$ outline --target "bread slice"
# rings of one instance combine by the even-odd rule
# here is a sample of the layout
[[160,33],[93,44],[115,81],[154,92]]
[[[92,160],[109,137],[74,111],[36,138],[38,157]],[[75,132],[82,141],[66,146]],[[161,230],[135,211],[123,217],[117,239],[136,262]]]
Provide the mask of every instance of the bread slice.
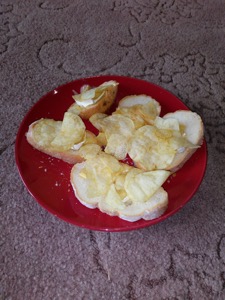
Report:
[[89,183],[87,180],[79,175],[81,171],[84,167],[85,166],[85,162],[81,162],[83,163],[78,163],[74,165],[71,171],[70,179],[76,198],[85,206],[92,209],[98,207],[98,204],[102,197],[96,197],[92,198],[88,197],[87,192],[87,187]]
[[133,203],[125,208],[116,210],[112,213],[111,209],[103,199],[100,200],[98,206],[101,211],[110,215],[114,215],[117,216],[122,219],[130,222],[134,222],[139,220],[141,219],[148,220],[152,220],[161,216],[166,210],[168,206],[168,195],[166,191],[161,187],[145,202],[139,203],[140,202],[134,203]]
[[137,105],[144,105],[148,103],[153,103],[157,108],[158,114],[160,114],[161,108],[160,104],[154,99],[150,96],[143,94],[139,94],[141,95],[133,95],[127,96],[120,100],[118,107],[131,107]]
[[[172,172],[177,172],[201,145],[203,140],[204,130],[203,123],[201,117],[197,113],[186,110],[178,110],[178,111],[171,113],[166,114],[162,119],[176,119],[178,122],[178,130],[180,127],[181,135],[184,145],[177,149],[177,151],[173,157],[167,156],[167,154],[170,155],[168,151],[165,156],[159,156],[158,159],[156,157],[161,150],[164,151],[164,145],[158,149],[159,152],[155,150],[152,151],[155,152],[154,156],[149,156],[150,161],[146,163],[147,155],[141,158],[139,152],[135,151],[134,145],[130,147],[132,147],[129,153],[131,157],[134,161],[136,167],[147,171],[152,169],[152,168],[168,170]],[[165,161],[160,167],[160,162],[165,160]],[[161,145],[155,144],[155,147],[159,147]],[[188,141],[185,144],[185,138]],[[153,157],[157,160],[154,162]],[[137,152],[137,158],[135,157],[136,155]]]
[[[166,191],[161,187],[146,201],[140,203],[138,202],[127,205],[120,205],[112,207],[110,204],[105,201],[106,195],[90,198],[87,191],[88,189],[89,181],[85,178],[79,175],[86,163],[84,162],[74,165],[71,171],[71,175],[70,179],[76,197],[80,203],[87,207],[92,209],[97,208],[102,212],[107,214],[111,216],[117,216],[120,218],[130,222],[134,222],[141,219],[147,220],[151,220],[156,218],[162,215],[166,210],[168,206],[168,195]],[[127,204],[130,200],[126,199]]]
[[[82,119],[89,119],[93,114],[98,113],[103,113],[109,110],[112,105],[113,104],[117,94],[118,88],[118,83],[114,81],[111,81],[104,83],[97,88],[101,88],[103,92],[98,101],[85,107],[80,105],[76,102],[75,103],[70,106],[68,110],[70,112],[72,112],[79,115]],[[73,96],[73,97],[75,101],[76,101],[76,95]]]
[[197,147],[181,149],[182,151],[176,153],[175,157],[174,157],[173,161],[166,169],[171,171],[174,172],[180,169],[201,145],[203,141],[204,133],[204,126],[201,117],[196,113],[191,111],[183,110],[179,110],[172,113],[168,113],[162,117],[165,119],[173,118],[177,119],[181,127],[184,131],[183,133],[187,140]]
[[[38,150],[53,157],[60,159],[68,163],[73,164],[84,161],[84,156],[83,158],[79,150],[80,149],[74,150],[75,149],[71,149],[64,151],[59,151],[50,145],[51,140],[55,137],[48,137],[49,141],[48,145],[40,143],[40,141],[35,138],[34,130],[35,132],[35,127],[38,123],[41,120],[37,120],[31,124],[30,125],[26,134],[26,136],[28,143]],[[94,143],[96,139],[96,137],[92,132],[88,131],[86,131],[86,140],[83,145],[85,145],[85,143],[93,142]],[[56,124],[57,124],[57,121],[51,120]],[[62,122],[58,121],[59,125],[62,124],[60,123]],[[79,148],[79,144],[78,147],[76,148]]]

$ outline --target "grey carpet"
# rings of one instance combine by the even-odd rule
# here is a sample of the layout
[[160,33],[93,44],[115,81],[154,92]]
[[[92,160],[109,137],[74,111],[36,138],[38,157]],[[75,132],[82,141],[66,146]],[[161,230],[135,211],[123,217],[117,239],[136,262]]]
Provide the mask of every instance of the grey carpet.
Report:
[[[217,0],[151,0],[104,0],[54,0],[0,0],[0,89],[1,93],[0,128],[0,172],[1,238],[0,299],[9,300],[78,299],[174,299],[225,299],[225,165],[225,146],[224,142],[225,124],[225,2]],[[147,228],[131,232],[113,233],[91,231],[74,226],[58,219],[39,206],[26,190],[19,176],[14,159],[14,148],[17,131],[22,120],[29,109],[42,95],[60,85],[78,78],[103,74],[126,75],[147,80],[162,86],[181,98],[190,108],[201,115],[205,124],[205,135],[208,145],[208,164],[205,177],[197,193],[187,205],[175,215],[161,223]]]

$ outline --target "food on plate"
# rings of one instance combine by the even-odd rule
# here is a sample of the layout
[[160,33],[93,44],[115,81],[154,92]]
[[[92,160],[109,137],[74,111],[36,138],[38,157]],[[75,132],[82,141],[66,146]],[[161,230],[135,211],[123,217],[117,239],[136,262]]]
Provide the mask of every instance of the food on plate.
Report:
[[128,153],[130,146],[131,139],[137,129],[147,124],[153,124],[156,117],[160,114],[161,108],[159,103],[155,100],[149,96],[145,95],[132,95],[124,98],[120,101],[118,106],[116,110],[110,115],[105,114],[101,113],[97,113],[91,116],[89,120],[100,132],[97,139],[101,145],[105,147],[104,151],[109,154],[114,155],[117,159],[121,160],[125,159]]
[[27,133],[26,134],[27,141],[35,148],[49,155],[63,160],[66,162],[73,164],[84,160],[81,149],[88,144],[96,144],[96,136],[91,132],[87,130],[82,120],[79,116],[69,112],[66,112],[64,115],[63,121],[56,121],[52,119],[45,119],[43,118],[34,122],[30,125]]
[[171,164],[167,169],[169,169],[174,172],[180,169],[185,163],[194,153],[202,144],[204,135],[204,126],[203,122],[201,118],[197,113],[190,111],[185,111],[179,110],[172,113],[168,113],[162,117],[166,120],[175,119],[179,122],[180,130],[182,134],[186,139],[188,143],[183,148],[179,148]]
[[203,139],[203,124],[201,118],[195,113],[185,110],[167,114],[163,117],[159,117],[161,109],[160,104],[155,100],[149,96],[143,95],[132,95],[124,98],[120,101],[116,110],[110,115],[101,113],[97,113],[91,116],[90,121],[99,131],[97,138],[99,144],[104,147],[105,152],[114,156],[120,160],[124,160],[128,154],[136,166],[146,171],[161,169],[170,170],[174,172],[178,170],[185,163],[201,144]]
[[129,117],[134,123],[136,129],[137,129],[147,124],[153,124],[154,119],[158,116],[159,116],[161,111],[161,107],[160,105],[156,100],[149,96],[145,95],[132,95],[124,97],[120,102],[115,112],[113,113],[116,114],[123,115]]
[[118,88],[118,82],[112,80],[103,83],[97,87],[92,88],[88,85],[84,85],[81,89],[80,94],[75,94],[73,97],[75,103],[71,105],[68,111],[77,114],[84,119],[89,119],[95,112],[102,113],[106,112],[112,105],[116,97]]
[[134,123],[131,119],[126,116],[118,114],[107,115],[99,114],[91,116],[90,121],[100,132],[98,138],[100,141],[105,147],[104,151],[109,154],[114,156],[120,160],[125,159],[128,152],[129,142],[130,139],[134,133],[135,129]]
[[142,127],[137,130],[132,138],[128,153],[137,167],[146,170],[162,169],[169,170],[174,172],[181,168],[184,164],[202,143],[203,135],[203,124],[201,119],[197,114],[190,111],[179,111],[167,114],[163,118],[157,117],[154,122],[154,125],[147,125]]
[[[184,164],[202,144],[204,131],[203,123],[199,114],[186,110],[180,110],[161,116],[161,107],[159,102],[147,95],[132,95],[124,97],[118,104],[117,108],[108,116],[107,111],[111,106],[117,94],[118,85],[117,81],[108,81],[94,88],[87,85],[82,86],[79,94],[73,96],[75,101],[64,114],[63,121],[58,121],[43,118],[32,123],[26,133],[27,141],[35,148],[49,155],[63,160],[74,165],[71,171],[70,180],[77,199],[88,208],[96,208],[105,213],[132,222],[142,219],[151,220],[160,216],[166,211],[168,204],[168,195],[163,186],[170,175],[181,168]],[[86,122],[90,122],[98,131],[96,135],[86,129]],[[132,160],[133,166],[123,163],[128,158]]]
[[156,218],[163,214],[167,208],[168,202],[168,195],[162,186],[169,176],[171,172],[163,170],[159,170],[147,172],[120,162],[112,156],[103,152],[101,152],[94,157],[83,162],[74,165],[71,172],[71,182],[77,199],[84,205],[89,208],[98,208],[103,212],[113,216],[117,216],[125,220],[132,222],[142,219],[149,220]]

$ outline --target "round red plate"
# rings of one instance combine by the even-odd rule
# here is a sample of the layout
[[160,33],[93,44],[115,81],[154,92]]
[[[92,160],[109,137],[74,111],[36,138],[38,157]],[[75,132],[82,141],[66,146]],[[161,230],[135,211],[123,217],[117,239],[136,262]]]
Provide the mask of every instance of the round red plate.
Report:
[[[89,209],[80,204],[73,192],[70,182],[70,175],[71,165],[40,152],[28,144],[25,135],[31,123],[41,118],[51,118],[57,120],[62,120],[64,113],[73,102],[72,96],[74,90],[79,92],[80,88],[83,84],[88,84],[92,86],[97,86],[106,81],[115,80],[119,83],[118,93],[113,110],[120,99],[128,95],[141,94],[146,94],[151,96],[157,100],[162,106],[162,110],[161,115],[181,109],[189,110],[176,96],[156,85],[143,80],[128,77],[118,76],[100,76],[81,79],[69,83],[59,87],[48,93],[44,96],[32,107],[23,120],[18,131],[15,148],[16,161],[20,175],[24,183],[31,195],[35,198],[38,203],[51,213],[69,223],[88,229],[106,231],[127,231],[146,227],[155,224],[164,220],[175,213],[180,209],[190,200],[197,190],[203,178],[205,172],[207,160],[207,149],[205,139],[202,145],[185,165],[164,184],[164,187],[168,193],[169,197],[169,205],[167,211],[160,217],[156,219],[148,221],[141,220],[136,222],[131,222],[125,221],[116,217],[111,217],[101,212],[97,209]],[[88,129],[92,128],[87,123]]]

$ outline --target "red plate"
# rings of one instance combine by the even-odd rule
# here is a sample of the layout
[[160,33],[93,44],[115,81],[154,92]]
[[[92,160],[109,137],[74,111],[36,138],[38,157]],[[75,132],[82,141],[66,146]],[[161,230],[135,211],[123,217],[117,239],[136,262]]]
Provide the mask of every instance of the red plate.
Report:
[[[155,224],[164,220],[175,213],[180,209],[190,200],[197,190],[203,178],[205,172],[207,160],[207,149],[205,139],[203,144],[183,167],[164,184],[169,196],[169,205],[167,211],[160,217],[156,219],[148,221],[141,220],[133,223],[115,217],[111,217],[101,212],[97,209],[89,209],[80,204],[74,195],[70,182],[70,172],[72,165],[51,157],[36,150],[28,144],[25,135],[31,123],[41,118],[52,118],[56,120],[62,120],[64,113],[73,102],[72,96],[74,90],[79,91],[82,84],[88,84],[93,86],[97,86],[106,81],[112,80],[116,80],[119,84],[118,94],[116,99],[116,103],[125,96],[135,94],[146,94],[151,96],[157,100],[162,106],[162,115],[168,112],[172,112],[179,109],[188,110],[188,108],[175,96],[157,85],[141,80],[133,78],[120,76],[101,76],[76,80],[59,87],[50,92],[44,96],[32,107],[23,120],[18,132],[16,141],[15,150],[16,161],[20,175],[24,183],[31,195],[35,198],[38,203],[51,213],[65,221],[81,227],[94,230],[109,231],[127,231],[146,227]],[[87,124],[89,130],[92,128]]]

